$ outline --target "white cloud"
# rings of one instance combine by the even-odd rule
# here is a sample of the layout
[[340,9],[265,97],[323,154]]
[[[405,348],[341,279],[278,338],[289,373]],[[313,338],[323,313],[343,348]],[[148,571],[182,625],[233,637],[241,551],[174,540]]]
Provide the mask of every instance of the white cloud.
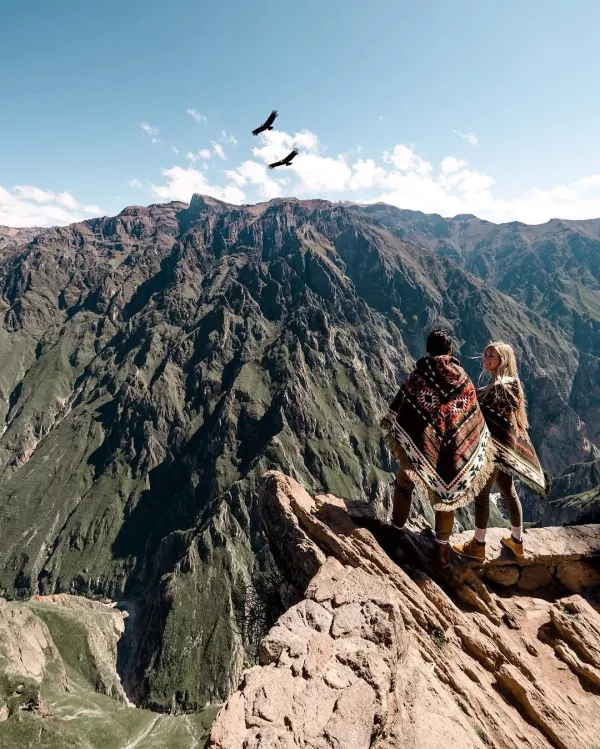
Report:
[[177,147],[173,146],[171,146],[171,150],[174,154],[178,154],[179,153],[179,149]]
[[221,159],[226,161],[227,157],[221,144],[217,143],[218,142],[211,141],[211,146],[212,144],[214,154],[215,154]]
[[162,142],[159,137],[160,129],[157,127],[153,126],[148,123],[144,121],[144,122],[139,123],[139,126],[144,133],[150,137],[152,143],[160,145]]
[[43,190],[32,185],[20,185],[15,187],[10,191],[0,186],[0,225],[5,225],[17,227],[32,226],[50,226],[74,223],[104,213],[98,205],[83,205],[68,192],[57,193]]
[[384,152],[383,157],[384,162],[392,164],[401,171],[413,171],[424,175],[432,172],[432,165],[416,154],[412,146],[402,144],[398,144],[394,148],[392,152]]
[[190,152],[186,153],[186,158],[192,162],[190,163],[194,163],[200,159],[207,161],[211,159],[213,154],[209,149],[199,149],[196,153]]
[[237,139],[233,135],[225,133],[227,132],[223,130],[221,132],[221,140],[226,143],[232,144],[233,145],[237,145],[238,143]]
[[240,187],[250,184],[257,187],[258,196],[263,199],[268,200],[281,196],[282,188],[286,181],[271,178],[265,166],[251,160],[247,160],[241,164],[236,170],[227,170],[225,173],[227,178]]
[[146,122],[141,122],[140,127],[146,134],[155,136],[159,134],[160,131],[158,127],[152,126]]
[[349,181],[348,186],[350,190],[360,190],[373,188],[384,184],[386,173],[384,169],[379,166],[371,159],[360,159],[352,167],[352,174]]
[[[469,213],[494,222],[519,220],[528,223],[542,223],[553,217],[580,219],[600,216],[600,174],[594,173],[582,176],[567,183],[541,188],[535,185],[526,191],[508,198],[500,198],[494,178],[470,165],[467,159],[448,154],[437,163],[427,159],[411,145],[399,142],[377,159],[367,158],[355,148],[347,153],[328,155],[315,133],[306,130],[294,133],[275,130],[261,134],[253,151],[254,157],[227,169],[220,161],[226,159],[223,138],[232,139],[222,130],[221,142],[212,141],[210,147],[187,153],[189,167],[174,166],[160,170],[163,178],[158,185],[148,183],[159,199],[189,201],[195,191],[235,204],[270,199],[283,195],[348,200],[364,203],[383,201],[400,207],[448,216]],[[102,212],[100,207],[80,204],[70,191],[52,192],[30,185],[18,185],[10,191],[0,188],[0,223],[16,226],[66,224]],[[267,165],[286,156],[294,147],[300,151],[290,166],[268,171]],[[159,129],[144,123],[144,136],[157,137]],[[209,162],[216,176],[208,178],[204,172]],[[133,188],[147,184],[133,178],[128,184]],[[205,166],[196,169],[197,161]]]
[[584,190],[600,186],[600,175],[593,175],[581,178],[574,183],[574,189],[579,190]]
[[58,193],[57,199],[60,204],[65,207],[72,210],[76,210],[81,207],[79,203],[70,193],[66,192]]
[[201,123],[206,123],[208,120],[207,116],[203,114],[192,108],[187,108],[187,112],[196,122]]
[[300,154],[292,163],[289,169],[296,173],[300,181],[298,187],[300,192],[313,194],[321,192],[344,191],[348,189],[348,185],[352,176],[352,170],[343,158],[322,157],[315,154]]
[[468,160],[452,156],[444,157],[437,167],[417,153],[412,145],[398,144],[383,154],[383,164],[378,164],[372,159],[359,159],[353,162],[349,158],[350,154],[341,154],[335,158],[321,155],[322,148],[316,135],[308,132],[292,134],[276,130],[261,134],[259,147],[253,150],[254,155],[267,164],[283,157],[294,147],[300,147],[301,152],[290,166],[277,171],[296,179],[286,187],[286,194],[351,200],[356,194],[362,202],[383,201],[401,207],[449,216],[468,213],[496,222],[518,220],[531,223],[541,223],[553,217],[588,218],[600,215],[600,175],[585,176],[569,184],[545,190],[534,188],[521,196],[510,199],[500,199],[494,195],[495,182],[492,177],[469,167]]
[[458,130],[454,130],[455,133],[465,140],[467,140],[471,145],[476,146],[478,143],[478,137],[472,132],[464,133]]
[[466,159],[459,159],[449,156],[442,159],[440,166],[441,170],[443,174],[450,174],[459,170],[465,167],[467,163],[468,163]]
[[51,202],[56,199],[55,193],[42,190],[36,187],[27,185],[23,186],[19,185],[13,188],[13,192],[22,199],[34,201],[38,203],[46,203]]
[[199,193],[211,196],[229,203],[238,204],[243,203],[246,197],[244,192],[235,184],[229,184],[223,187],[210,184],[203,173],[191,167],[186,169],[177,166],[167,169],[162,169],[161,173],[167,180],[166,184],[158,186],[152,185],[153,192],[164,200],[177,200],[189,202],[194,193]]

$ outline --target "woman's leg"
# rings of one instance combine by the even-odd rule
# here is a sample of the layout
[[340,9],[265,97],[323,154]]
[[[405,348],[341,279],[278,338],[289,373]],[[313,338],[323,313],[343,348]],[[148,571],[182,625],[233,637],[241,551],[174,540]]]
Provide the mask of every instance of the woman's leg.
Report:
[[496,479],[496,471],[494,471],[475,500],[475,526],[474,537],[468,541],[454,545],[453,548],[456,552],[463,556],[483,561],[485,560],[486,548],[485,540],[487,527],[489,520],[489,510],[490,493]]
[[406,474],[405,468],[401,464],[395,482],[392,515],[392,523],[399,527],[403,527],[408,519],[410,513],[412,496],[412,492],[414,488],[414,483]]
[[517,494],[512,475],[501,471],[497,475],[496,483],[500,491],[502,497],[506,503],[511,525],[511,532],[515,541],[522,542],[522,534],[523,516],[521,503]]
[[489,523],[490,505],[490,496],[494,483],[497,483],[497,479],[498,471],[494,471],[475,500],[475,529],[474,536],[476,541],[480,543],[485,543],[486,532]]

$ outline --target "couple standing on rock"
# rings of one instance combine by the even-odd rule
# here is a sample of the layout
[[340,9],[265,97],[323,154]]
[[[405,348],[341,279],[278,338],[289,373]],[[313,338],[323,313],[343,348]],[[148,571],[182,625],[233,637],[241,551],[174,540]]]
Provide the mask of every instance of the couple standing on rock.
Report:
[[483,355],[483,367],[490,377],[489,384],[477,390],[453,354],[450,335],[442,330],[433,330],[427,338],[427,355],[418,361],[414,370],[404,382],[381,423],[386,433],[386,440],[400,464],[395,484],[392,521],[398,527],[404,526],[410,513],[412,491],[416,486],[425,492],[436,512],[435,528],[440,564],[447,568],[450,556],[450,538],[453,528],[455,510],[475,501],[475,533],[471,541],[452,547],[460,555],[482,561],[485,557],[485,539],[490,510],[490,493],[495,483],[507,505],[511,526],[511,535],[503,539],[503,545],[519,559],[524,557],[522,534],[522,509],[514,484],[513,475],[541,495],[546,493],[545,476],[527,433],[528,424],[524,392],[518,376],[514,351],[508,343],[494,342],[488,345]]

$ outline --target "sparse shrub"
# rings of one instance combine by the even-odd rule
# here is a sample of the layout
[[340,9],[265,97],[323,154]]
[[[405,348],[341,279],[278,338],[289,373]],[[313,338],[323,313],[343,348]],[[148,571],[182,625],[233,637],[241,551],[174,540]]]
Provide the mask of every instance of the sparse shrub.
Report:
[[256,571],[250,583],[246,585],[243,593],[234,599],[236,614],[236,624],[245,649],[244,669],[257,664],[260,643],[269,630],[285,609],[282,603],[280,591],[283,583],[283,577],[277,568],[271,567],[266,570]]
[[434,644],[441,650],[443,649],[446,644],[446,640],[444,632],[438,629],[434,629],[430,634],[430,636]]

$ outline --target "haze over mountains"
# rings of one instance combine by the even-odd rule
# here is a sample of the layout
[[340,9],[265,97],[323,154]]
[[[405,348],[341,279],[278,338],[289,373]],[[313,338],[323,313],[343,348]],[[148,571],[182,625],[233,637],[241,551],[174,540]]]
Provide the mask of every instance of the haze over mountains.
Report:
[[[381,504],[387,499],[392,465],[378,426],[379,417],[404,376],[422,353],[425,334],[433,325],[448,325],[460,345],[459,355],[474,379],[480,372],[479,354],[491,339],[506,339],[516,347],[529,404],[533,440],[545,468],[556,478],[551,501],[570,496],[569,522],[598,520],[600,501],[596,494],[600,433],[600,220],[497,225],[468,216],[445,219],[382,205],[360,206],[283,199],[253,206],[233,206],[196,194],[191,202],[127,208],[117,216],[41,231],[0,231],[0,406],[4,429],[0,442],[0,589],[11,598],[65,591],[128,599],[135,608],[133,650],[123,655],[130,692],[140,704],[159,709],[193,709],[228,696],[255,636],[241,625],[249,588],[269,607],[261,575],[271,564],[258,517],[255,490],[265,469],[278,468],[311,488]],[[528,503],[530,520],[561,511],[560,504]]]

